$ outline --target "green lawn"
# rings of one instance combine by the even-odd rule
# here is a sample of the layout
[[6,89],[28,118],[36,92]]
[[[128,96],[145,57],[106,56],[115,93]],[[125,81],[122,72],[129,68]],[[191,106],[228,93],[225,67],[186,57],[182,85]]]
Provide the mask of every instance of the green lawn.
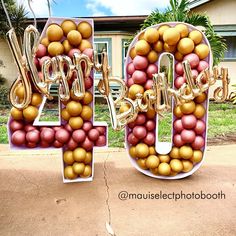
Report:
[[[209,106],[209,119],[208,138],[211,139],[220,136],[235,133],[236,135],[236,106],[230,103],[217,104],[211,102]],[[110,120],[107,105],[96,104],[95,109],[95,121],[106,121],[109,125],[109,147],[124,147],[124,131],[119,131],[119,132],[112,130],[110,124]],[[171,121],[171,114],[166,114],[165,118],[161,119],[159,126],[160,131],[159,132],[159,137],[162,137],[162,141],[170,139]],[[9,110],[2,110],[0,113],[1,114],[0,121],[0,143],[7,143],[7,132],[6,125],[8,117]],[[53,113],[51,113],[51,117],[53,117]]]

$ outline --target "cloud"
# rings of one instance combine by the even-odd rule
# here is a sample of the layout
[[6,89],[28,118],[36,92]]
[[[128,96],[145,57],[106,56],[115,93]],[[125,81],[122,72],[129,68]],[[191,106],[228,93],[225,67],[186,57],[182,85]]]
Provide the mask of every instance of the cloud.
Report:
[[99,10],[99,8],[95,5],[97,4],[87,3],[86,6],[87,9],[91,11],[93,17],[94,16],[105,16],[105,13],[103,11]]
[[[47,0],[32,0],[31,3],[32,8],[37,18],[38,17],[48,17],[49,15]],[[28,1],[24,0],[17,0],[18,5],[19,4],[23,4],[28,12],[28,17],[33,17],[33,14],[32,14],[28,5]],[[52,4],[51,5],[52,7]]]
[[88,9],[92,11],[93,15],[97,11],[99,11],[99,9],[104,8],[109,9],[113,16],[114,15],[143,15],[150,14],[153,10],[157,9],[155,8],[161,9],[165,8],[168,4],[168,1],[162,0],[88,0],[87,6],[89,6]]

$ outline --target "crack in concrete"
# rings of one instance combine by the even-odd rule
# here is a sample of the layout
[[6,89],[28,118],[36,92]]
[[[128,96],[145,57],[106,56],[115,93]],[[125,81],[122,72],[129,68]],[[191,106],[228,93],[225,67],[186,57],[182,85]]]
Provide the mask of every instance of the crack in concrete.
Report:
[[109,230],[106,224],[106,227],[109,234],[115,236],[115,235],[112,228],[111,229],[112,217],[111,210],[109,201],[110,199],[110,194],[109,189],[110,189],[109,187],[107,175],[107,166],[106,166],[109,155],[109,153],[106,157],[106,159],[104,161],[103,168],[104,176],[104,180],[106,188],[107,196],[106,200],[106,204],[108,212],[108,220],[109,228],[110,228]]

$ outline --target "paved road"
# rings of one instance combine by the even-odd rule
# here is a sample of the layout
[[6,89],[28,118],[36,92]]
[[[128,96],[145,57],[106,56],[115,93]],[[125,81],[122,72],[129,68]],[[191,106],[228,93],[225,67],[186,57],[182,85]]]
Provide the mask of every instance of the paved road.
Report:
[[[106,173],[110,195],[109,204],[111,215],[111,223],[116,236],[157,236],[179,235],[184,236],[195,235],[236,235],[235,223],[236,219],[236,145],[218,146],[208,147],[207,158],[203,166],[191,177],[177,181],[163,181],[150,178],[139,173],[132,167],[123,149],[112,149],[96,152],[95,177],[93,182],[73,184],[63,184],[61,174],[61,161],[57,151],[48,152],[43,151],[39,152],[35,151],[23,152],[9,152],[8,146],[0,144],[0,235],[55,235],[108,236],[104,222],[109,220],[108,208],[106,204],[107,190],[104,179],[104,161],[108,155],[106,166]],[[160,194],[173,192],[177,193],[181,191],[185,194],[194,192],[198,194],[201,190],[205,193],[217,193],[222,191],[221,198],[227,199],[207,200],[181,200],[133,199],[121,201],[118,197],[119,191],[126,191],[130,193],[136,193],[138,198],[143,194],[148,197],[155,193]]]

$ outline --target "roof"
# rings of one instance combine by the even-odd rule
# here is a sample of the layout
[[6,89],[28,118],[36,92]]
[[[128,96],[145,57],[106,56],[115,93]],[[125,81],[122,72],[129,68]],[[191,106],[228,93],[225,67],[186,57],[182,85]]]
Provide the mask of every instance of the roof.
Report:
[[209,2],[212,0],[193,0],[191,1],[190,2],[190,9],[192,9],[204,4]]

